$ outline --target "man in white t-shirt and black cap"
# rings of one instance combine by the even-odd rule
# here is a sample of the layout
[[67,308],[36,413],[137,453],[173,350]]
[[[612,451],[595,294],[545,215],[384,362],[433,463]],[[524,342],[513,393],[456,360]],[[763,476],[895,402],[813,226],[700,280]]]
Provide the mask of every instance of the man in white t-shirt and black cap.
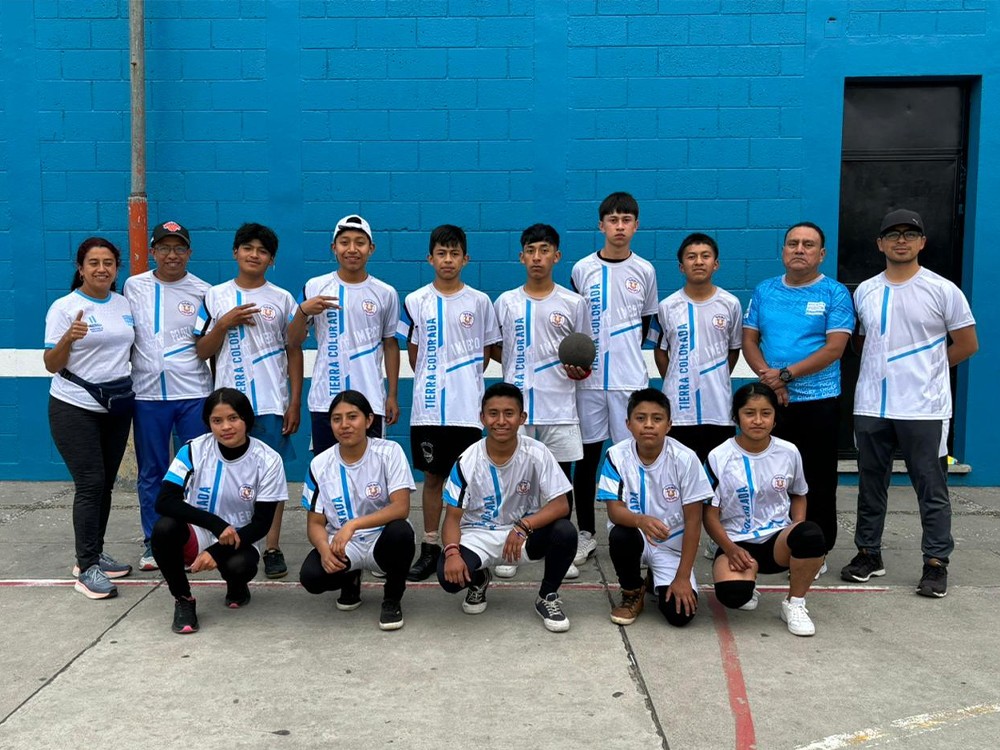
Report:
[[947,568],[954,543],[951,533],[951,505],[946,480],[947,435],[952,409],[949,369],[968,359],[979,349],[974,320],[966,297],[954,283],[919,265],[918,256],[927,243],[922,218],[912,210],[897,209],[884,216],[876,244],[886,259],[886,270],[860,284],[854,294],[861,346],[861,367],[855,395],[855,434],[858,451],[859,489],[855,543],[859,552],[841,572],[843,580],[861,582],[886,574],[880,552],[887,507],[887,495],[893,451],[900,448],[916,493],[922,522],[923,572],[915,593],[940,598],[947,594]]

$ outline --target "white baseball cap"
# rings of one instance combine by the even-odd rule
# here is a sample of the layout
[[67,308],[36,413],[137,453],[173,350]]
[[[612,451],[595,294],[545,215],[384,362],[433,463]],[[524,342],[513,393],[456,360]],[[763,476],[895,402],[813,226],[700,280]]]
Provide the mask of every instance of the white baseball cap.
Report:
[[339,234],[347,230],[354,230],[363,232],[368,237],[369,241],[373,241],[372,232],[369,223],[363,218],[357,215],[353,214],[344,217],[337,222],[333,237],[334,242]]

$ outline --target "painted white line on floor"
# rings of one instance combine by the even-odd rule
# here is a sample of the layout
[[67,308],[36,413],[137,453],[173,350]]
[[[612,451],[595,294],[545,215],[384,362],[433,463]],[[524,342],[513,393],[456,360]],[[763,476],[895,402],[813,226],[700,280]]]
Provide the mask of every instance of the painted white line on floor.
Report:
[[887,727],[867,728],[855,732],[832,735],[800,747],[796,750],[838,750],[842,748],[876,747],[895,742],[912,738],[932,731],[936,731],[964,720],[1000,713],[1000,703],[991,703],[916,715],[892,721]]

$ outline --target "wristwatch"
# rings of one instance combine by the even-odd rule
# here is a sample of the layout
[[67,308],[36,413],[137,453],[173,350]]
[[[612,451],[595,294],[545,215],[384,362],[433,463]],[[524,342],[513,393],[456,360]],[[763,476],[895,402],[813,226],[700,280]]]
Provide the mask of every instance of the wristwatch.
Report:
[[788,383],[792,381],[794,377],[790,371],[786,368],[781,368],[778,375],[779,379],[784,383]]

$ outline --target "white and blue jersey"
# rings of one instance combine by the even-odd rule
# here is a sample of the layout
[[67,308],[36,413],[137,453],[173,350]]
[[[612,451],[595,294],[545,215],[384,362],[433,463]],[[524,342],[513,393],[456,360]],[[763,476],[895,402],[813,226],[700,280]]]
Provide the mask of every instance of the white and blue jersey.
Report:
[[194,323],[210,285],[191,273],[174,282],[159,280],[152,270],[126,279],[122,292],[130,302],[134,317],[136,337],[132,357],[133,388],[139,401],[167,401],[203,398],[212,391],[212,377],[208,362],[199,358],[195,350]]
[[731,438],[710,452],[707,464],[709,477],[715,489],[710,504],[719,508],[721,524],[731,541],[763,542],[790,525],[790,496],[804,496],[808,492],[799,451],[793,443],[772,436],[768,448],[757,454],[747,452],[740,447],[735,438]]
[[481,427],[480,414],[481,400],[484,393],[484,349],[501,339],[493,306],[487,295],[466,285],[454,294],[444,296],[429,284],[407,295],[403,307],[399,333],[419,348],[414,373],[413,398],[411,410],[411,426],[450,426]]
[[[255,503],[284,502],[288,496],[286,479],[281,457],[272,449],[256,438],[249,438],[250,446],[242,456],[232,461],[223,458],[214,435],[208,433],[186,443],[177,453],[170,465],[163,481],[183,487],[185,503],[217,516],[236,529],[246,526],[253,517]],[[194,525],[200,552],[219,540],[208,530]],[[259,551],[263,550],[264,539],[255,544]]]
[[505,381],[518,387],[524,396],[527,425],[577,424],[576,383],[568,377],[559,360],[558,349],[561,342],[571,332],[586,332],[586,307],[581,296],[557,284],[552,292],[542,299],[536,299],[528,295],[522,287],[504,292],[496,301],[495,308],[503,340],[503,376]]
[[[374,513],[388,506],[392,494],[401,489],[415,490],[415,485],[404,450],[396,442],[369,437],[364,455],[355,464],[342,461],[339,444],[317,455],[311,462],[303,489],[301,504],[308,511],[323,514],[326,518],[326,528],[330,538],[350,520]],[[352,538],[360,543],[376,538],[382,530],[382,526],[374,528],[359,529]]]
[[626,391],[630,392],[648,386],[648,371],[642,352],[642,317],[656,315],[658,298],[655,270],[650,263],[633,253],[621,261],[607,261],[594,252],[575,263],[571,274],[572,286],[585,300],[587,313],[586,332],[595,341],[596,353],[591,376],[577,383],[580,390]]
[[338,297],[339,309],[331,308],[309,319],[317,340],[317,353],[307,400],[309,412],[326,412],[335,396],[345,390],[357,390],[366,396],[376,414],[385,416],[386,389],[383,378],[384,339],[392,339],[391,345],[398,346],[394,338],[399,319],[399,300],[394,288],[371,276],[356,284],[344,282],[335,271],[306,281],[298,303],[319,295]]
[[[54,301],[47,311],[45,322],[44,345],[46,349],[54,348],[82,311],[83,319],[88,325],[88,333],[82,338],[71,343],[66,367],[70,372],[91,383],[103,383],[126,377],[130,372],[129,359],[135,336],[133,315],[128,300],[122,295],[112,292],[103,300],[90,297],[78,289]],[[49,395],[59,400],[93,412],[107,412],[84,388],[56,374],[51,381]]]
[[[600,472],[596,500],[604,502],[621,501],[632,513],[656,517],[668,527],[670,533],[667,539],[658,541],[658,547],[680,554],[685,527],[684,506],[693,503],[701,503],[712,497],[712,489],[695,452],[668,436],[658,457],[651,465],[643,464],[636,451],[634,438],[614,444],[607,452]],[[608,530],[615,525],[609,519]]]
[[740,349],[742,334],[742,312],[739,299],[718,287],[712,297],[703,301],[695,301],[689,298],[682,289],[668,296],[659,305],[657,317],[660,330],[657,346],[670,354],[661,389],[671,402],[671,421],[676,426],[710,425],[732,425],[730,413],[732,396],[729,362],[730,351]]
[[286,347],[287,343],[287,330],[296,310],[296,303],[289,292],[268,282],[259,288],[243,289],[232,280],[209,288],[195,325],[195,336],[203,336],[211,331],[221,317],[239,305],[253,303],[259,308],[254,325],[240,325],[226,331],[225,339],[215,358],[215,387],[232,387],[243,393],[250,399],[255,415],[268,414],[282,416],[288,407],[289,397]]
[[854,407],[855,415],[908,420],[950,419],[952,404],[947,347],[947,332],[975,325],[969,304],[959,288],[950,281],[923,267],[915,276],[900,285],[888,282],[884,272],[860,284],[854,292],[861,332],[865,337]]
[[[844,285],[822,274],[817,279],[803,286],[789,286],[782,275],[762,281],[755,289],[744,316],[743,327],[759,331],[761,351],[770,368],[781,369],[804,359],[824,346],[829,333],[841,333],[852,334],[854,329],[854,312],[849,292]],[[794,379],[787,386],[790,402],[808,401],[837,397],[840,393],[840,362],[836,360],[819,372]]]
[[517,447],[512,457],[504,465],[496,465],[490,458],[486,449],[486,438],[481,439],[465,450],[453,466],[444,488],[443,499],[447,505],[463,509],[461,528],[476,528],[509,533],[516,521],[537,511],[550,501],[571,491],[573,487],[544,443],[519,434]]

